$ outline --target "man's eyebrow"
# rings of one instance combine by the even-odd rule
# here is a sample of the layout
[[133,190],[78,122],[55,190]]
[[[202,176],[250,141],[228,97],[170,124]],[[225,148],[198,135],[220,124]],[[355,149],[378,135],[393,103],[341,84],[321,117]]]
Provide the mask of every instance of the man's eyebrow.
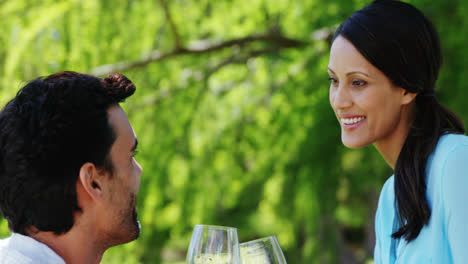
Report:
[[138,140],[139,139],[135,138],[135,141],[133,146],[131,150],[131,152],[134,152],[136,149],[138,145]]

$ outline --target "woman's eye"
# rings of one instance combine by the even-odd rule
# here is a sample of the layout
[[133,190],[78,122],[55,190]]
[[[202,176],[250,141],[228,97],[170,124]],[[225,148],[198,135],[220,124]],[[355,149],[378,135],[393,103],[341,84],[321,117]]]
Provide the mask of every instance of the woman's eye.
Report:
[[361,87],[367,84],[368,83],[362,80],[353,80],[352,83],[352,85],[357,87]]
[[331,84],[335,86],[338,82],[334,77],[329,77],[329,82],[330,80]]

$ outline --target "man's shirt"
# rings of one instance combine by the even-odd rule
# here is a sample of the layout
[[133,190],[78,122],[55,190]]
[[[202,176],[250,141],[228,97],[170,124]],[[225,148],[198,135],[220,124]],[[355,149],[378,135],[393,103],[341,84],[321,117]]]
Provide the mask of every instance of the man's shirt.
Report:
[[64,260],[54,252],[54,251],[44,244],[30,237],[15,233],[14,233],[8,238],[0,240],[0,264],[65,264]]

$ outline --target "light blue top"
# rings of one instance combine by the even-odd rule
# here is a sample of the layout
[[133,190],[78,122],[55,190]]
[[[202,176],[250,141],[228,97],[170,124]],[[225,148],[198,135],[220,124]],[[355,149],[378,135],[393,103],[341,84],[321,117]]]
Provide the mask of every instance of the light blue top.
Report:
[[395,240],[390,237],[394,231],[395,209],[394,184],[394,176],[390,177],[385,184],[381,192],[375,221],[376,243],[374,254],[375,264],[403,264],[410,263],[425,264],[429,263],[446,264],[457,264],[468,263],[468,137],[463,135],[448,134],[440,138],[435,150],[430,156],[427,163],[426,170],[427,197],[431,211],[431,217],[427,226],[423,227],[418,237],[408,244],[405,239]]

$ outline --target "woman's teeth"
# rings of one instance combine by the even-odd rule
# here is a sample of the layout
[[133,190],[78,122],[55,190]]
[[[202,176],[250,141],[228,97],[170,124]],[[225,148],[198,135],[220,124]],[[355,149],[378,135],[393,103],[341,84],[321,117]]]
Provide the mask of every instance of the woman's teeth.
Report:
[[354,118],[341,118],[341,121],[343,124],[350,125],[360,122],[362,120],[366,118],[364,117],[356,117]]

